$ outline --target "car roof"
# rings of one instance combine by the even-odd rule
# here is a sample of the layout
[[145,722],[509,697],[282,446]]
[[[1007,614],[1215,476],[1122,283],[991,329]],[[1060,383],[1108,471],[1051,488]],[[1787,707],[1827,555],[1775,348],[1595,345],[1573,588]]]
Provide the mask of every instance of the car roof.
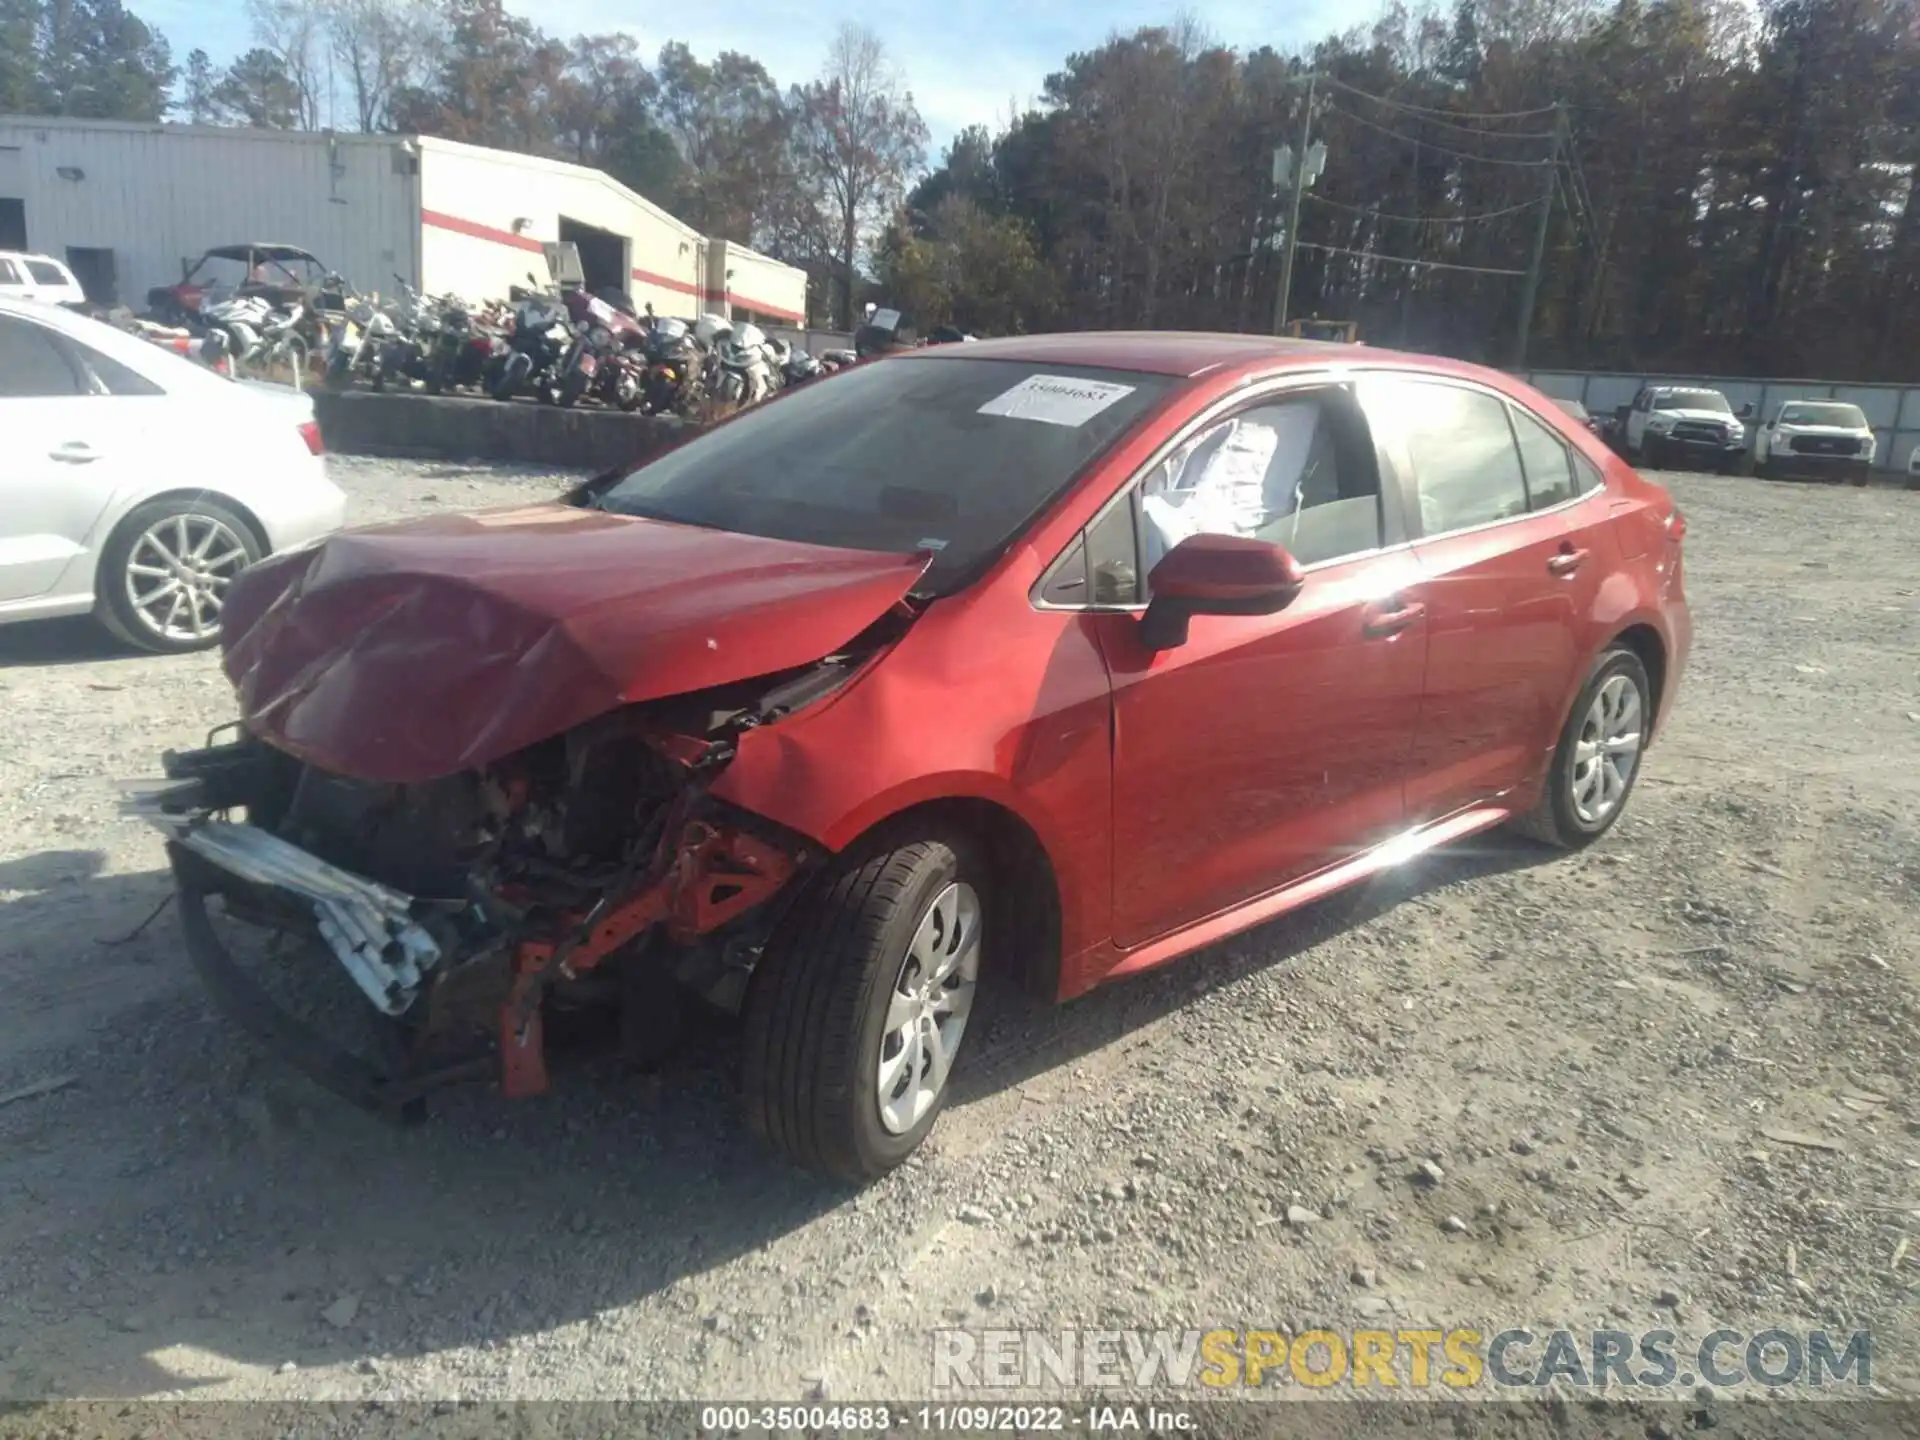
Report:
[[12,260],[30,260],[55,264],[64,269],[64,264],[55,257],[44,253],[26,251],[0,250],[0,258]]
[[942,345],[901,353],[915,359],[997,359],[1130,370],[1190,378],[1218,369],[1294,357],[1313,364],[1344,356],[1377,358],[1383,353],[1367,347],[1235,333],[1172,331],[1087,331],[1054,333],[980,340],[966,346]]

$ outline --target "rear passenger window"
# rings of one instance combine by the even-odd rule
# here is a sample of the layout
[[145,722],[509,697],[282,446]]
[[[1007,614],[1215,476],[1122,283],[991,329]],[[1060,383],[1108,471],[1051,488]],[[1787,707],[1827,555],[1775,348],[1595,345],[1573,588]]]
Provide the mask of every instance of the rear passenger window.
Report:
[[1423,534],[1433,536],[1523,515],[1528,509],[1527,488],[1505,401],[1491,394],[1455,385],[1402,377],[1385,377],[1366,386],[1365,399],[1369,417],[1377,429],[1398,433],[1404,442],[1416,485]]
[[1597,489],[1602,485],[1604,477],[1598,466],[1584,456],[1577,453],[1574,456],[1574,467],[1578,493],[1583,495]]
[[1569,448],[1545,426],[1521,409],[1515,408],[1511,413],[1524,469],[1531,510],[1541,510],[1567,501],[1575,495]]
[[69,282],[68,278],[57,266],[44,261],[28,260],[24,262],[31,278],[38,284],[65,287]]

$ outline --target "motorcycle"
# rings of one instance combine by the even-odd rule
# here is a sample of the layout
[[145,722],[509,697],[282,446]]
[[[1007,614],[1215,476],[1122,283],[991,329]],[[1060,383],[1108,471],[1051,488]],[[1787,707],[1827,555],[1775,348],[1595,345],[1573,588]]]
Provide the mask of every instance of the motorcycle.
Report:
[[642,407],[649,414],[679,414],[685,418],[695,418],[704,406],[704,356],[691,328],[682,319],[654,317],[650,307],[647,312]]
[[636,319],[602,294],[592,294],[579,286],[567,291],[565,302],[576,336],[561,367],[556,403],[568,407],[587,395],[629,411],[638,405],[642,387],[642,370],[629,354],[630,348],[645,342],[645,332]]
[[819,359],[803,349],[796,349],[791,351],[782,368],[782,382],[784,388],[792,388],[818,379],[830,372]]
[[392,317],[378,302],[378,296],[353,296],[345,304],[345,321],[337,329],[330,348],[325,378],[328,390],[343,391],[351,388],[363,378],[377,391],[384,389],[386,374],[381,360],[387,345],[396,337],[398,330]]
[[297,302],[280,311],[258,295],[236,295],[202,307],[201,318],[205,328],[201,353],[204,358],[227,357],[237,371],[276,379],[284,369],[295,387],[301,386],[308,365],[309,347],[303,331],[307,307]]
[[400,297],[388,310],[394,332],[383,340],[377,362],[376,388],[384,388],[389,382],[400,381],[409,389],[414,382],[425,382],[428,374],[428,359],[434,347],[442,321],[441,302],[418,292],[402,277],[395,274]]
[[735,328],[731,335],[718,344],[717,351],[722,371],[722,395],[732,401],[735,409],[749,407],[767,399],[774,390],[773,372],[768,360],[766,337],[759,327],[747,322]]
[[495,400],[507,401],[525,389],[531,389],[545,403],[554,403],[558,398],[561,364],[567,359],[575,338],[565,307],[558,297],[536,291],[523,291],[516,288],[513,326],[508,339],[509,352],[489,390]]
[[502,333],[508,321],[495,304],[487,306],[477,315],[460,300],[449,297],[443,304],[439,325],[428,348],[423,383],[426,393],[435,394],[470,387],[490,388],[511,349]]

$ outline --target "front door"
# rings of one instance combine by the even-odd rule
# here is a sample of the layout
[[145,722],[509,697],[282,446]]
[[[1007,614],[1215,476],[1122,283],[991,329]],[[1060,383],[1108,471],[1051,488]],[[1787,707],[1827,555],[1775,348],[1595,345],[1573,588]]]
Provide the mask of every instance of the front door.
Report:
[[[1105,612],[1098,629],[1114,690],[1114,938],[1121,949],[1135,946],[1262,895],[1392,836],[1403,824],[1402,780],[1425,668],[1426,632],[1417,562],[1405,549],[1387,550],[1399,522],[1383,499],[1370,435],[1348,391],[1328,387],[1257,403],[1193,437],[1138,482],[1110,515],[1137,526],[1137,573],[1146,574],[1163,551],[1200,530],[1256,536],[1286,546],[1307,570],[1304,588],[1288,607],[1270,617],[1195,616],[1186,643],[1157,653],[1140,644],[1138,613]],[[1109,556],[1109,573],[1132,574]]]

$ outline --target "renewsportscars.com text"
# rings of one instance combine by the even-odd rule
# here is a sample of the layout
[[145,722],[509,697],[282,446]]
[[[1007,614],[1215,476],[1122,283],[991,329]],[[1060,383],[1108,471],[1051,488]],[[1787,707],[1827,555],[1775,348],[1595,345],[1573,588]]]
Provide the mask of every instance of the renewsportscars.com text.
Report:
[[1757,1386],[1771,1388],[1868,1387],[1871,1382],[1871,1335],[1864,1331],[1716,1330],[1694,1341],[1670,1331],[1482,1329],[1263,1330],[1060,1331],[943,1329],[932,1332],[932,1385],[939,1393],[981,1389],[1224,1389],[1292,1385],[1316,1389],[1345,1386],[1369,1391],[1576,1388],[1603,1390]]

